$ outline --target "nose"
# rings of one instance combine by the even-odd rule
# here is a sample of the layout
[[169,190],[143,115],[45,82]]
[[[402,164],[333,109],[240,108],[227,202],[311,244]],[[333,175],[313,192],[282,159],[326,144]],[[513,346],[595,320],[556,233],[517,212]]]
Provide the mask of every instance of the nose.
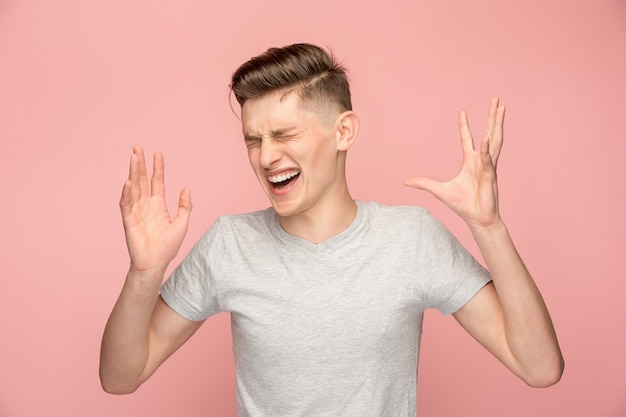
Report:
[[264,138],[261,140],[260,153],[260,160],[262,167],[267,169],[271,168],[278,161],[279,161],[282,155],[282,151],[280,148],[280,143],[272,138]]

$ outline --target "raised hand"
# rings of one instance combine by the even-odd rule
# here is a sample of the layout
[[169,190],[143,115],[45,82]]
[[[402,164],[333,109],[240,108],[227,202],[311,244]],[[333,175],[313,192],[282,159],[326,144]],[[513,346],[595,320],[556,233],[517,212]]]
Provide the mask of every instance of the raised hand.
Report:
[[135,146],[131,157],[129,177],[124,185],[120,202],[120,206],[126,235],[126,239],[131,261],[131,270],[138,272],[158,272],[162,275],[170,262],[176,255],[181,245],[188,228],[190,214],[192,206],[190,193],[189,189],[183,189],[180,194],[177,214],[172,220],[168,212],[165,200],[164,173],[164,163],[162,154],[157,152],[154,156],[153,173],[149,184],[147,176],[145,158],[141,147]]
[[455,212],[472,228],[477,227],[488,227],[500,221],[500,216],[498,206],[498,192],[496,174],[496,168],[503,141],[503,126],[505,111],[505,107],[499,104],[499,98],[493,98],[490,104],[487,120],[487,127],[478,151],[475,149],[474,142],[469,126],[467,114],[463,109],[459,114],[458,121],[463,154],[463,165],[458,176],[448,182],[440,182],[424,177],[415,177],[405,180],[405,185],[429,192]]
[[191,207],[190,191],[186,188],[181,192],[176,216],[171,220],[165,203],[164,164],[162,154],[154,154],[154,166],[150,184],[147,177],[145,160],[142,148],[135,145],[131,158],[129,176],[123,188],[120,204],[131,263],[124,285],[110,316],[103,335],[100,359],[100,375],[103,388],[110,393],[129,393],[135,391],[173,351],[180,346],[199,326],[200,322],[187,321],[169,308],[159,295],[161,285],[167,266],[176,255],[187,231]]

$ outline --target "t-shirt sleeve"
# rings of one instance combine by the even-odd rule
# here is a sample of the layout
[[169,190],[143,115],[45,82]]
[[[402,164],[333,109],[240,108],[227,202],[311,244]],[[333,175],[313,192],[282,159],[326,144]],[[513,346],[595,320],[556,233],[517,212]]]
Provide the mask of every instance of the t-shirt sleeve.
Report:
[[427,307],[439,309],[443,314],[454,313],[463,306],[481,289],[491,280],[490,274],[460,243],[444,226],[429,213],[424,210],[421,221],[418,259],[423,278],[422,283]]
[[221,311],[219,303],[218,290],[216,283],[216,271],[220,262],[223,245],[221,245],[219,219],[200,239],[173,272],[163,285],[161,289],[161,296],[170,307],[184,318],[195,321],[201,321]]

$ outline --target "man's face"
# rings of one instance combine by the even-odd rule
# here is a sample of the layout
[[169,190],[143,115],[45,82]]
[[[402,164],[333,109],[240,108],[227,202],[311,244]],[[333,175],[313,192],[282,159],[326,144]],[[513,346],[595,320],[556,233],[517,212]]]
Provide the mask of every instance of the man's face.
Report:
[[283,217],[306,213],[313,208],[326,206],[345,184],[345,177],[338,156],[335,120],[336,115],[332,112],[324,113],[314,110],[313,106],[303,103],[296,92],[287,92],[280,90],[257,98],[247,100],[242,107],[242,126],[250,163],[263,189],[277,213]]

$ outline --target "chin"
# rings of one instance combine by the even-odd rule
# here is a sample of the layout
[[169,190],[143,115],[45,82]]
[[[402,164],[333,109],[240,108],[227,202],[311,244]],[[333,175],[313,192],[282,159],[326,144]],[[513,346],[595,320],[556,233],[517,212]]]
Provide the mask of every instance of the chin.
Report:
[[296,209],[292,207],[288,207],[284,204],[279,204],[272,202],[272,207],[279,217],[288,217],[293,215],[297,213]]
[[304,211],[301,206],[297,203],[292,201],[286,202],[281,202],[270,200],[273,208],[277,214],[281,217],[289,217],[300,213]]

